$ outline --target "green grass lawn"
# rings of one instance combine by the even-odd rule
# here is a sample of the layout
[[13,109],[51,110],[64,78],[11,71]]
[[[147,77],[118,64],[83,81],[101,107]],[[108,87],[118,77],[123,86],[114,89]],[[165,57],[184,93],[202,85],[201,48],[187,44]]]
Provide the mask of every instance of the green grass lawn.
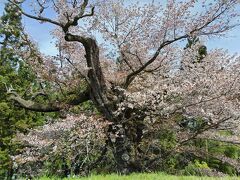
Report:
[[[240,180],[240,177],[226,177],[222,178],[216,177],[206,177],[188,176],[176,176],[168,175],[161,173],[141,173],[137,174],[132,174],[127,176],[123,176],[114,174],[110,175],[94,175],[87,177],[81,177],[64,178],[64,180],[222,180]],[[60,178],[53,178],[43,177],[38,180],[56,180]]]

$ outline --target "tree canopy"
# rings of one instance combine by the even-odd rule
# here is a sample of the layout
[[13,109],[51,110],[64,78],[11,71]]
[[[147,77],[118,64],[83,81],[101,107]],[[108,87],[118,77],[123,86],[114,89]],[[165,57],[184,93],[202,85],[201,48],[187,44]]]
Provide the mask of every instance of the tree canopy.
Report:
[[[40,22],[53,24],[56,28],[52,33],[56,40],[56,45],[60,53],[54,57],[42,54],[29,36],[25,34],[19,35],[24,48],[14,48],[14,52],[22,61],[31,66],[35,75],[42,86],[39,90],[34,88],[32,95],[24,97],[7,83],[8,97],[19,106],[25,109],[37,112],[56,112],[67,113],[66,118],[72,118],[75,113],[75,119],[83,119],[91,124],[85,128],[92,128],[93,134],[97,127],[106,127],[101,140],[102,147],[96,146],[103,153],[98,153],[100,157],[94,156],[97,162],[103,161],[107,153],[112,153],[113,164],[117,171],[123,173],[152,170],[160,166],[159,162],[167,162],[163,159],[176,153],[185,154],[190,153],[197,157],[204,157],[206,152],[201,148],[191,145],[199,139],[206,139],[226,142],[235,144],[239,144],[239,93],[240,83],[239,78],[240,61],[239,57],[218,49],[207,52],[206,46],[201,43],[201,38],[220,37],[237,25],[239,1],[235,0],[197,1],[191,0],[179,1],[169,0],[165,3],[151,2],[144,4],[133,2],[106,0],[89,1],[85,0],[55,0],[47,1],[41,0],[33,1],[33,10],[30,14],[21,5],[22,1],[14,0],[8,0],[9,4],[16,9],[15,13],[22,15]],[[212,157],[226,162],[234,167],[235,171],[239,173],[239,162],[225,158],[224,160],[212,152]],[[222,137],[219,130],[229,130],[234,135],[230,137]],[[48,17],[46,12],[49,10],[55,13],[56,18]],[[187,40],[189,41],[185,49],[181,43]],[[93,109],[83,108],[87,104],[93,106]],[[86,167],[86,171],[92,169],[90,162]],[[34,154],[33,162],[40,161]],[[83,165],[75,166],[81,172]],[[83,127],[77,131],[85,132]],[[25,159],[17,163],[26,163]],[[40,100],[36,96],[44,97]],[[76,162],[76,157],[71,160]]]

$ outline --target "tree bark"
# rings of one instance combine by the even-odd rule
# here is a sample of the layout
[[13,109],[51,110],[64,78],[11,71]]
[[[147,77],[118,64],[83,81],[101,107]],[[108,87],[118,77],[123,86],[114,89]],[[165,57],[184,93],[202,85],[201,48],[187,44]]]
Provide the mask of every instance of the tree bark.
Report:
[[102,71],[100,64],[99,55],[99,49],[97,44],[95,40],[91,38],[75,35],[68,33],[65,36],[65,40],[71,42],[76,41],[80,43],[84,46],[86,54],[85,56],[88,68],[88,77],[90,89],[90,96],[92,100],[95,104],[100,112],[110,121],[114,120],[113,113],[112,115],[113,110],[110,105],[109,101],[107,97],[107,89],[106,85]]
[[110,125],[109,132],[108,136],[111,143],[111,145],[116,163],[118,172],[119,172],[123,174],[128,174],[132,172],[140,172],[143,170],[142,159],[142,153],[139,146],[142,140],[143,134],[144,125],[143,123],[143,119],[135,119],[128,122],[121,123],[117,123]]

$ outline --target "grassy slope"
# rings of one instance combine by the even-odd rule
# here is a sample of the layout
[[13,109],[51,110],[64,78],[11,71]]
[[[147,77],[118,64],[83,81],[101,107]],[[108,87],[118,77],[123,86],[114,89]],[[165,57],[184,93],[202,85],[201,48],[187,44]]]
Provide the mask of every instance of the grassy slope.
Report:
[[[222,178],[212,177],[205,177],[187,176],[174,176],[168,175],[161,173],[152,173],[146,174],[148,173],[143,173],[141,174],[132,174],[128,176],[123,176],[112,174],[114,175],[95,175],[83,178],[65,178],[65,180],[240,180],[240,177],[226,177]],[[42,177],[44,178],[40,178],[40,180],[56,180],[59,178],[52,178]]]

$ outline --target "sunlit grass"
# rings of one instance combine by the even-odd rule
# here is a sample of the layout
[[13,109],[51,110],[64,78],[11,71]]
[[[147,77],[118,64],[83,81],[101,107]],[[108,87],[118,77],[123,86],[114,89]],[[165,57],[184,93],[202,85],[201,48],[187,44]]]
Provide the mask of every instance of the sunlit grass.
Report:
[[[221,177],[223,178],[215,177],[206,177],[188,176],[177,176],[169,175],[162,173],[141,173],[137,174],[133,174],[125,176],[115,174],[107,175],[92,175],[88,177],[76,177],[64,178],[64,180],[240,180],[240,177]],[[41,177],[43,178],[39,178],[39,180],[57,180],[61,178],[47,177]]]

